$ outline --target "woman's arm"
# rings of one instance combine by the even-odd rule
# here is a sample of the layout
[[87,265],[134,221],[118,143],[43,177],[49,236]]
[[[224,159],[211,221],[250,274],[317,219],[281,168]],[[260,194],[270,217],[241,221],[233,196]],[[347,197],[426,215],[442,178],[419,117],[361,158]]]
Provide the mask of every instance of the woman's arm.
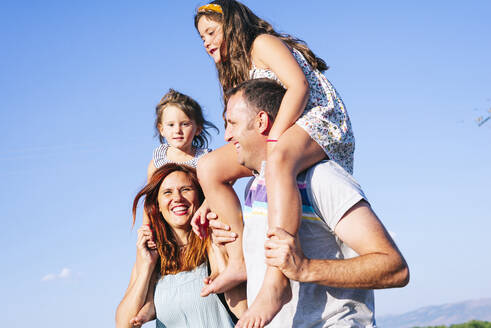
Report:
[[158,254],[156,250],[151,250],[147,248],[146,243],[153,237],[148,226],[143,226],[138,230],[137,249],[137,253],[135,265],[133,267],[129,285],[121,302],[116,311],[116,328],[132,328],[132,324],[130,324],[130,320],[135,317],[143,306],[147,297],[147,293],[149,289],[151,278],[155,270],[155,265],[158,258]]
[[287,129],[293,125],[303,112],[308,101],[309,97],[309,85],[303,72],[290,50],[279,38],[268,34],[261,34],[254,40],[251,52],[252,60],[257,67],[270,70],[275,73],[287,90],[282,101],[276,118],[269,134],[269,139],[278,139]]
[[147,293],[147,297],[145,303],[136,316],[131,319],[130,323],[136,328],[140,327],[147,322],[156,319],[156,313],[154,301],[154,293],[156,285],[158,279],[157,272],[154,270]]

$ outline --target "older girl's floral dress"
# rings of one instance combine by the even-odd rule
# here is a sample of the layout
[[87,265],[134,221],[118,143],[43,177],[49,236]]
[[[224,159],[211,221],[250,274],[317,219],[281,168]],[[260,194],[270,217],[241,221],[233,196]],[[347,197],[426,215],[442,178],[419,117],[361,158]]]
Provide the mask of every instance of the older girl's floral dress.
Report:
[[[306,131],[314,141],[316,141],[323,149],[329,158],[335,161],[351,174],[353,173],[353,161],[354,157],[355,141],[351,126],[350,120],[343,102],[341,98],[335,89],[323,74],[318,69],[313,69],[301,53],[297,50],[293,48],[292,53],[305,75],[309,85],[310,93],[309,100],[303,113],[296,123]],[[253,66],[249,73],[251,79],[264,78],[268,78],[281,83],[275,73],[269,70],[258,68],[253,64]]]

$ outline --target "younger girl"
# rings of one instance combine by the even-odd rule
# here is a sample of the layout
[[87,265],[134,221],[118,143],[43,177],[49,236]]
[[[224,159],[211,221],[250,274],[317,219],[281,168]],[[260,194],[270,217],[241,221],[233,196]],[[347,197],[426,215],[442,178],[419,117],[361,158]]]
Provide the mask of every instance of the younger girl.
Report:
[[161,144],[154,150],[153,157],[148,167],[148,177],[149,179],[157,168],[168,163],[184,164],[196,168],[197,164],[199,158],[211,150],[207,148],[209,133],[206,128],[218,130],[215,125],[205,120],[203,114],[201,107],[195,100],[188,96],[170,88],[156,107],[156,116],[155,123],[156,133],[159,137]]
[[[155,111],[156,115],[155,122],[156,135],[158,135],[161,143],[153,152],[153,156],[148,166],[147,175],[147,182],[149,182],[155,171],[159,168],[166,164],[172,163],[181,165],[185,165],[196,168],[198,159],[210,151],[207,147],[210,134],[206,129],[211,128],[218,132],[217,127],[210,122],[204,119],[202,109],[198,102],[188,96],[170,88],[157,105]],[[150,221],[145,210],[143,214],[142,226],[151,227]],[[153,290],[148,295],[149,300],[144,308],[153,308]],[[149,240],[146,245],[151,249],[156,249],[157,245],[153,240]]]
[[[280,227],[293,235],[297,233],[300,222],[301,204],[296,178],[299,173],[317,162],[328,158],[335,161],[351,173],[353,168],[354,139],[349,118],[342,101],[335,89],[321,72],[327,69],[325,62],[319,58],[301,41],[289,35],[277,33],[270,24],[256,16],[249,8],[235,0],[217,0],[199,8],[195,18],[195,25],[202,39],[205,49],[215,62],[224,96],[227,90],[248,79],[266,77],[280,82],[287,90],[280,107],[278,115],[268,137],[268,153],[266,171],[268,206],[268,227]],[[234,257],[243,258],[240,252],[242,226],[239,203],[228,181],[251,174],[247,169],[238,165],[237,156],[232,145],[227,145],[203,157],[198,167],[198,175],[210,208],[221,218],[226,218],[233,231],[239,232],[239,238],[227,248],[231,263]],[[291,297],[288,281],[277,269],[268,267],[260,292],[239,322],[239,326],[262,326],[268,323]],[[225,283],[219,277],[211,285],[216,291]]]
[[[211,128],[218,132],[218,128],[210,122],[204,119],[203,113],[200,104],[190,97],[170,88],[157,105],[155,110],[156,114],[155,125],[156,133],[159,137],[161,144],[154,150],[152,159],[149,164],[147,171],[147,181],[151,178],[156,169],[168,163],[182,164],[196,168],[198,159],[210,151],[207,147],[210,134],[206,129]],[[149,225],[149,221],[144,212],[143,219],[143,225]],[[150,247],[154,246],[153,243],[148,243]]]

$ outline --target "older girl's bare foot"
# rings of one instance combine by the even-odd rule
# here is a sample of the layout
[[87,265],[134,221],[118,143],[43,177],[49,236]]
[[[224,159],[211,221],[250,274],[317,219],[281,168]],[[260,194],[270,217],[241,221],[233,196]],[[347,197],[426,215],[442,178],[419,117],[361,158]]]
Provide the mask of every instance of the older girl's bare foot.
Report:
[[234,263],[230,262],[225,269],[220,273],[214,277],[206,280],[206,283],[201,292],[201,296],[203,297],[207,296],[212,293],[222,293],[229,290],[243,282],[247,280],[246,270],[244,262],[238,263]]
[[268,324],[281,309],[283,306],[291,300],[292,294],[289,280],[278,271],[274,272],[267,272],[272,270],[268,268],[263,284],[258,294],[252,304],[240,319],[235,327],[242,328],[261,328]]

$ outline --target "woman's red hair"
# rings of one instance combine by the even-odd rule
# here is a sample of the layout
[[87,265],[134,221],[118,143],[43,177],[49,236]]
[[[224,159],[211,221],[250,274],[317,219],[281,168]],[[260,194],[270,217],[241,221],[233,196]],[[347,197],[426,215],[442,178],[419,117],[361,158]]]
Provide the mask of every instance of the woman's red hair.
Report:
[[184,165],[172,164],[166,164],[155,171],[147,184],[139,191],[134,200],[132,209],[133,217],[133,226],[135,223],[136,211],[140,198],[144,197],[144,209],[150,221],[160,258],[160,275],[173,274],[183,271],[189,271],[206,261],[206,251],[208,243],[208,238],[201,240],[194,233],[190,232],[187,245],[181,253],[179,247],[169,224],[166,222],[159,209],[158,196],[160,187],[165,178],[170,174],[177,171],[185,173],[190,178],[198,193],[199,204],[204,201],[204,195],[198,181],[195,169]]

